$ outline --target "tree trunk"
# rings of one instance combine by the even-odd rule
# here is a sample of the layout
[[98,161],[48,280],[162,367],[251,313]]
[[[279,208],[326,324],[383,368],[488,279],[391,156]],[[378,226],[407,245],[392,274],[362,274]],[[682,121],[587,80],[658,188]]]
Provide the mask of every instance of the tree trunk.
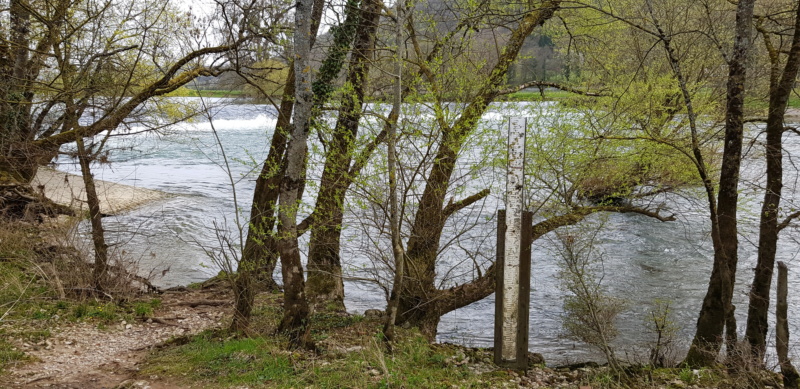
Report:
[[403,15],[402,3],[398,1],[395,5],[395,42],[396,46],[395,57],[395,79],[393,106],[393,110],[398,112],[398,116],[391,125],[387,137],[387,160],[389,192],[389,204],[390,212],[389,216],[392,252],[395,272],[386,311],[386,316],[383,331],[383,340],[391,352],[395,341],[395,322],[397,315],[400,293],[403,287],[403,279],[405,263],[405,251],[402,245],[401,230],[401,220],[399,212],[397,193],[397,157],[396,153],[397,135],[397,130],[400,122],[399,113],[402,107],[403,94],[402,87],[403,35],[402,37]]
[[230,329],[235,332],[247,333],[254,303],[255,291],[254,280],[260,280],[270,289],[278,288],[273,276],[278,256],[275,238],[273,230],[276,222],[275,215],[275,207],[280,191],[280,181],[285,170],[282,164],[294,101],[294,69],[290,68],[288,74],[283,96],[279,109],[277,122],[274,130],[268,155],[263,164],[262,169],[256,181],[248,231],[241,259],[239,263],[233,289],[234,295],[234,313]]
[[714,245],[714,262],[707,292],[698,318],[695,336],[685,361],[689,366],[707,366],[713,364],[719,352],[723,339],[723,329],[729,350],[733,350],[736,342],[736,330],[732,300],[738,256],[738,240],[737,217],[739,173],[740,168],[744,117],[743,113],[747,55],[751,45],[751,26],[753,15],[754,0],[740,0],[737,6],[736,21],[736,35],[732,54],[729,64],[725,135],[716,214],[712,211],[712,225],[717,224],[716,234],[712,230],[712,238]]
[[[237,276],[234,286],[234,314],[230,330],[247,333],[254,304],[256,281],[258,281],[268,289],[277,289],[278,285],[274,280],[273,275],[278,257],[277,242],[273,231],[276,223],[275,210],[281,188],[280,184],[285,172],[284,160],[288,137],[291,127],[291,118],[294,105],[295,81],[294,67],[290,65],[278,113],[276,126],[273,132],[268,155],[256,180],[248,233],[237,272]],[[323,0],[315,0],[311,16],[311,46],[313,46],[322,15]]]
[[92,157],[87,150],[81,137],[76,140],[78,151],[78,157],[87,197],[87,202],[89,210],[89,214],[92,230],[92,236],[95,252],[95,256],[93,271],[93,281],[95,289],[100,290],[104,290],[108,266],[108,247],[105,240],[104,231],[100,209],[100,203],[95,184],[90,168]]
[[286,171],[281,183],[278,217],[279,221],[277,246],[280,254],[284,284],[284,314],[278,329],[288,334],[291,347],[307,348],[310,344],[307,331],[309,308],[305,293],[305,283],[298,243],[298,234],[296,218],[298,205],[300,201],[299,192],[302,182],[304,163],[307,153],[307,142],[313,95],[311,88],[310,53],[310,41],[312,4],[310,0],[297,0],[295,10],[294,56],[295,84],[295,106],[293,116],[293,126],[288,144],[286,158]]
[[[747,323],[745,335],[754,358],[762,363],[766,350],[766,340],[768,329],[769,294],[771,287],[779,231],[778,220],[782,188],[782,138],[784,130],[784,114],[800,65],[800,8],[798,8],[795,20],[793,41],[785,67],[779,81],[777,75],[771,77],[769,109],[766,130],[766,186],[762,206],[759,233],[758,260],[750,293]],[[779,53],[772,53],[771,58],[776,61]],[[777,69],[778,63],[773,63],[773,69]]]
[[2,63],[2,72],[3,80],[0,84],[0,156],[0,181],[7,183],[29,183],[35,174],[38,164],[30,164],[29,152],[32,156],[34,150],[27,150],[26,143],[29,137],[31,106],[28,77],[30,36],[31,31],[30,14],[21,0],[12,0],[9,7],[10,19],[10,41],[5,48]]
[[777,264],[779,268],[777,293],[776,314],[776,352],[778,356],[779,363],[784,380],[784,388],[789,388],[796,389],[800,380],[800,376],[788,357],[789,346],[788,307],[787,299],[788,291],[788,268],[782,261]]
[[435,288],[436,263],[441,235],[446,219],[454,210],[445,210],[444,201],[458,153],[462,147],[468,133],[474,129],[488,105],[496,96],[499,88],[525,39],[534,29],[552,17],[560,5],[560,1],[547,1],[537,8],[526,13],[512,33],[498,61],[476,96],[452,126],[441,129],[442,135],[413,224],[408,242],[403,287],[400,294],[397,321],[419,327],[421,332],[430,340],[434,340],[440,316],[446,313],[484,297],[493,290],[493,282],[482,277],[470,283],[443,291]]
[[333,133],[333,137],[328,145],[328,154],[324,165],[320,188],[314,211],[316,215],[312,226],[309,251],[307,291],[310,299],[316,303],[325,303],[330,308],[344,310],[344,292],[340,254],[340,242],[346,192],[355,178],[349,171],[357,138],[368,74],[371,66],[376,31],[380,14],[380,2],[375,0],[365,0],[362,4],[360,20],[353,46],[350,69],[347,80],[352,90],[344,99]]

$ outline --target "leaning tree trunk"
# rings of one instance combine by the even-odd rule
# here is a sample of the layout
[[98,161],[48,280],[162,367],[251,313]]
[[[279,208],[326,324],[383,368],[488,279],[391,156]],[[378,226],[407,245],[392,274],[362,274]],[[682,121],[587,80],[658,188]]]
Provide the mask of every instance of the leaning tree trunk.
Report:
[[344,208],[345,195],[356,176],[350,170],[362,112],[363,100],[368,79],[380,11],[380,2],[376,0],[365,0],[362,5],[360,21],[353,45],[350,68],[347,81],[352,91],[345,97],[329,145],[314,212],[316,216],[312,226],[309,250],[307,288],[310,299],[316,303],[324,303],[344,311],[344,292],[340,254],[340,245]]
[[707,292],[698,318],[695,335],[685,361],[689,366],[707,366],[713,364],[722,345],[724,332],[726,343],[730,350],[734,349],[736,342],[736,327],[732,299],[738,256],[738,239],[737,216],[739,173],[741,162],[744,117],[743,113],[747,55],[751,45],[751,26],[753,15],[754,0],[740,0],[737,6],[736,21],[736,34],[733,51],[729,64],[725,135],[716,214],[712,214],[712,224],[716,224],[716,234],[712,233],[712,238],[714,245],[714,262]]
[[440,291],[435,288],[436,263],[441,235],[446,221],[451,214],[480,199],[488,193],[482,191],[482,196],[474,195],[467,201],[459,201],[457,206],[445,206],[444,201],[459,151],[463,146],[467,134],[475,129],[480,118],[490,103],[497,95],[499,87],[504,80],[509,67],[517,55],[527,36],[536,28],[552,17],[560,5],[561,1],[553,0],[545,2],[536,9],[526,13],[512,33],[500,57],[476,96],[452,127],[442,129],[443,135],[438,147],[414,221],[407,246],[406,261],[403,288],[400,294],[397,321],[419,327],[420,331],[430,340],[434,340],[440,316],[459,306],[461,302],[472,301],[488,288],[478,287],[477,283],[494,284],[482,278],[475,282],[445,291]]
[[[782,138],[784,130],[783,120],[788,101],[800,67],[800,7],[795,16],[794,35],[788,58],[779,81],[777,75],[771,77],[770,100],[766,131],[766,185],[762,207],[759,234],[758,259],[751,288],[745,336],[751,349],[752,356],[762,363],[766,350],[766,340],[768,329],[768,315],[771,284],[774,267],[779,230],[778,221],[782,188]],[[768,48],[771,52],[771,59],[776,62],[779,55],[774,48]],[[777,69],[778,64],[774,62],[773,70]]]
[[82,138],[78,138],[76,142],[78,149],[78,157],[86,193],[90,219],[92,230],[92,236],[95,252],[95,258],[93,270],[93,281],[95,289],[102,291],[105,287],[108,265],[108,247],[105,240],[104,230],[102,222],[102,215],[100,211],[100,204],[93,176],[90,170],[91,158],[85,146]]
[[280,181],[284,171],[281,161],[286,149],[287,136],[294,102],[293,97],[295,86],[294,68],[290,68],[288,74],[283,96],[278,113],[278,117],[268,155],[263,164],[262,169],[256,181],[248,231],[241,259],[238,265],[234,288],[234,312],[230,330],[245,333],[249,328],[256,290],[255,285],[256,280],[261,280],[270,289],[276,289],[277,285],[272,276],[276,266],[278,254],[273,230],[275,226],[275,207],[280,191]]

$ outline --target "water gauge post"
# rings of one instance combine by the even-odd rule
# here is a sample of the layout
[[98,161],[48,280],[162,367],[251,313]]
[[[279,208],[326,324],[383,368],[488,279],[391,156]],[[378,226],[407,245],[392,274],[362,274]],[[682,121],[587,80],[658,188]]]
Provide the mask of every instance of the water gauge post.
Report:
[[526,118],[511,118],[509,124],[507,181],[506,190],[506,209],[498,211],[496,294],[495,313],[494,356],[495,363],[500,366],[523,370],[527,369],[528,363],[527,357],[528,351],[531,254],[532,232],[532,214],[524,209],[524,180],[526,125]]

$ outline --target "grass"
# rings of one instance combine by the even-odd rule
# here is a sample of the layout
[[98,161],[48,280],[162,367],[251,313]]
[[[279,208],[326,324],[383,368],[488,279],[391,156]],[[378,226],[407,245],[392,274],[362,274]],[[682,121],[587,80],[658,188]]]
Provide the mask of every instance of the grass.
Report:
[[176,378],[185,382],[210,388],[227,387],[272,388],[380,388],[397,387],[443,388],[496,387],[492,383],[507,381],[511,376],[504,371],[486,376],[474,373],[466,366],[453,366],[454,355],[463,353],[459,347],[447,345],[431,345],[415,330],[398,329],[399,339],[393,354],[388,354],[383,348],[380,338],[382,323],[359,315],[349,315],[332,312],[318,312],[310,317],[311,333],[319,352],[286,351],[288,340],[283,336],[274,334],[282,314],[282,293],[258,294],[251,329],[262,336],[240,338],[223,331],[209,331],[173,342],[171,346],[159,349],[149,356],[140,374],[144,377],[153,375]]
[[259,337],[242,339],[226,337],[224,333],[207,332],[193,337],[185,344],[161,351],[151,357],[142,371],[143,375],[162,375],[180,377],[190,382],[211,387],[232,387],[239,386],[273,388],[317,387],[322,388],[380,388],[399,387],[448,388],[493,387],[492,382],[497,383],[508,380],[510,376],[505,372],[485,376],[473,373],[465,366],[452,366],[447,362],[456,352],[454,348],[431,345],[416,332],[401,331],[400,340],[393,355],[386,354],[376,336],[365,337],[360,345],[348,347],[348,351],[328,349],[318,356],[312,353],[284,351],[285,343],[281,337]]
[[142,317],[152,314],[153,310],[160,306],[161,300],[155,299],[142,301],[114,302],[84,298],[62,298],[55,286],[61,287],[63,291],[68,291],[69,282],[76,281],[76,263],[69,261],[82,260],[78,258],[64,259],[56,255],[50,256],[47,250],[37,250],[42,244],[40,227],[27,224],[3,222],[0,226],[0,373],[10,365],[26,359],[25,353],[18,349],[20,343],[38,344],[52,336],[50,329],[55,323],[67,321],[86,321],[102,327],[122,320],[132,321],[135,316]]
[[[2,373],[9,365],[23,361],[26,359],[26,355],[22,352],[18,350],[15,346],[8,342],[0,338],[0,373]],[[0,335],[3,335],[1,331]]]

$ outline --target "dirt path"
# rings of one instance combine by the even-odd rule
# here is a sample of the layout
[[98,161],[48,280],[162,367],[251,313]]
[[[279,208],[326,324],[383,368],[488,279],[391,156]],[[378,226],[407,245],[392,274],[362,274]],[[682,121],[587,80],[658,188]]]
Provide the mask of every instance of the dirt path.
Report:
[[[154,313],[155,321],[119,322],[100,328],[95,324],[85,322],[60,324],[49,329],[52,335],[46,340],[37,344],[24,343],[20,340],[14,340],[34,361],[11,368],[10,373],[0,377],[0,388],[73,388],[77,389],[122,388],[144,388],[157,389],[182,387],[165,381],[158,376],[144,377],[138,376],[139,366],[149,349],[177,336],[197,333],[204,330],[224,325],[229,315],[230,299],[213,291],[193,291],[178,293],[165,293],[162,297],[162,306]],[[195,307],[186,304],[206,301],[210,305],[202,304]],[[224,301],[224,305],[216,305]]]

